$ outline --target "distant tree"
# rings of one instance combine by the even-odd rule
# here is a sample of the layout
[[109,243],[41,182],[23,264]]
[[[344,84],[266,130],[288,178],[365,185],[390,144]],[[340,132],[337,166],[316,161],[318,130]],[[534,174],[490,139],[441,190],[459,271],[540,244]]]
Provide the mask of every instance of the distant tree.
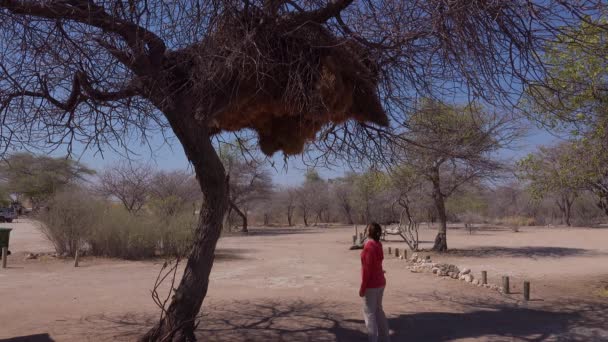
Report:
[[252,157],[248,159],[242,154],[240,149],[234,147],[234,145],[224,144],[220,150],[219,154],[229,179],[229,208],[225,216],[228,218],[233,210],[242,220],[242,231],[247,233],[248,227],[247,206],[254,201],[265,200],[269,198],[273,189],[272,178],[269,172],[261,162]]
[[287,219],[287,223],[290,227],[294,225],[295,213],[298,203],[298,189],[293,186],[288,186],[286,187],[281,187],[275,194],[273,198],[273,204],[277,209],[277,211]]
[[46,156],[39,156],[26,153],[17,153],[9,156],[0,163],[0,177],[5,183],[4,187],[5,191],[14,194],[19,198],[26,198],[30,200],[34,208],[38,208],[54,194],[66,186],[72,184],[82,181],[86,176],[95,174],[94,171],[71,159],[63,158],[54,158]]
[[432,195],[440,225],[432,250],[443,252],[447,250],[447,219],[445,202],[459,187],[472,181],[494,177],[504,168],[495,158],[495,152],[513,141],[518,135],[520,131],[508,115],[487,112],[475,105],[463,106],[452,106],[432,100],[423,100],[418,108],[412,115],[408,123],[410,130],[408,137],[415,145],[401,151],[402,163],[424,177],[432,186]]
[[570,143],[565,142],[552,147],[540,147],[537,153],[531,154],[519,161],[519,174],[521,178],[528,181],[528,188],[534,198],[538,200],[542,199],[549,195],[554,195],[556,198],[555,203],[559,209],[562,215],[562,220],[566,225],[571,226],[572,205],[584,188],[586,180],[584,175],[576,165],[580,162],[579,156],[575,154]]
[[152,207],[163,217],[169,218],[184,210],[186,206],[194,204],[196,201],[201,199],[202,195],[196,181],[195,177],[192,173],[181,170],[173,171],[158,171],[152,177],[150,181],[149,193]]
[[118,199],[129,213],[137,213],[145,205],[149,198],[154,171],[151,167],[147,165],[128,162],[120,162],[103,170],[99,175],[99,181],[96,190],[103,196]]
[[331,188],[333,196],[336,200],[338,206],[346,219],[348,224],[354,224],[355,207],[354,200],[354,190],[355,184],[356,174],[351,173],[341,178],[334,179]]

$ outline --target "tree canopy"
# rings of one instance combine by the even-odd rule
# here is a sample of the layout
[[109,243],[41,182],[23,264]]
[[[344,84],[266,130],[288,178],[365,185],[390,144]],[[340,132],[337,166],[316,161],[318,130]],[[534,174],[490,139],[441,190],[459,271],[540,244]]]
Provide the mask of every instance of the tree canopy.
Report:
[[5,189],[19,198],[24,198],[30,200],[35,209],[41,205],[55,193],[68,185],[81,181],[88,175],[94,174],[94,171],[71,159],[65,158],[56,158],[40,155],[35,155],[27,153],[10,154],[0,165],[0,176],[5,183]]

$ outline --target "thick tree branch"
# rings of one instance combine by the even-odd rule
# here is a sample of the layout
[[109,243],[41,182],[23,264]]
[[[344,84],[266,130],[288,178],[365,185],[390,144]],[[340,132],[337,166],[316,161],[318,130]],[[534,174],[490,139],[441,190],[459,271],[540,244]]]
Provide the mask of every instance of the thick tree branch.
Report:
[[336,16],[340,14],[340,12],[347,8],[354,0],[330,0],[326,6],[315,10],[304,12],[300,12],[290,15],[288,19],[290,21],[297,26],[306,22],[323,23]]
[[[28,1],[0,0],[0,8],[4,8],[14,14],[28,15],[34,17],[58,20],[70,20],[96,27],[104,31],[116,34],[123,38],[134,52],[140,56],[146,56],[152,65],[159,65],[165,51],[166,47],[162,39],[150,31],[140,26],[108,14],[103,7],[95,4],[91,1],[80,0],[64,1],[48,1],[40,2]],[[148,52],[144,51],[144,44],[147,45]]]

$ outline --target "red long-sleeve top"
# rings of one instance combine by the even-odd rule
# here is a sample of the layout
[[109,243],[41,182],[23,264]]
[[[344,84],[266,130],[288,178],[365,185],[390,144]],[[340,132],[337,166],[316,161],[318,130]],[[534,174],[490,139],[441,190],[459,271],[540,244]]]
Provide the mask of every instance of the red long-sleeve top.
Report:
[[380,288],[386,285],[383,268],[382,269],[383,253],[382,245],[380,242],[370,239],[365,244],[363,251],[361,252],[362,278],[360,290],[360,293],[364,293],[367,288]]

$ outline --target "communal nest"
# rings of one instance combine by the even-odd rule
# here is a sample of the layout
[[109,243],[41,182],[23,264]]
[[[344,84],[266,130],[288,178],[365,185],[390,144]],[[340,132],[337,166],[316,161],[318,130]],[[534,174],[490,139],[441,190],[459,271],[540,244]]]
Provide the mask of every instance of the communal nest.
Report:
[[188,49],[196,57],[190,76],[194,93],[198,97],[197,118],[207,123],[212,133],[250,129],[257,131],[260,149],[269,156],[280,150],[289,155],[301,153],[306,143],[314,139],[317,133],[327,124],[340,124],[350,119],[386,126],[389,121],[381,105],[378,93],[378,72],[369,50],[350,39],[339,38],[324,26],[314,23],[298,23],[247,13],[230,13],[220,18],[209,36],[200,44]]

